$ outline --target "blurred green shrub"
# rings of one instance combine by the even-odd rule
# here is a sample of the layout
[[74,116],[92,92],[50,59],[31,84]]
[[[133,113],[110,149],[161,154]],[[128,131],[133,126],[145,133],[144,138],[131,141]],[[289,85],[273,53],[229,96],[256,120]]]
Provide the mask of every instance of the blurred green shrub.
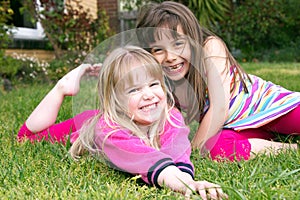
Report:
[[[13,12],[9,7],[9,1],[1,1],[0,8],[0,75],[0,82],[9,81],[13,83],[20,82],[24,83],[29,82],[52,81],[56,81],[73,68],[82,63],[88,53],[99,44],[110,36],[114,34],[109,25],[109,19],[104,10],[98,9],[97,17],[96,19],[90,14],[89,10],[84,9],[78,0],[74,0],[71,7],[71,0],[62,1],[60,0],[54,0],[40,1],[41,5],[37,5],[37,1],[28,0],[24,0],[22,10],[30,13],[32,17],[30,20],[34,21],[39,20],[43,27],[45,34],[55,53],[56,58],[49,63],[40,61],[36,58],[25,55],[19,55],[5,56],[4,51],[5,48],[11,38],[8,31],[10,27],[6,25]],[[43,8],[38,10],[39,6]]]
[[300,58],[294,57],[294,55],[300,55],[299,49],[300,31],[300,17],[299,13],[300,7],[300,1],[296,0],[264,0],[260,1],[254,0],[247,0],[243,1],[236,1],[240,3],[234,4],[230,13],[221,21],[217,31],[221,37],[223,37],[231,49],[240,49],[243,57],[243,59],[249,60],[253,59],[272,60],[272,56],[278,57],[280,61],[299,61]]
[[[78,60],[84,60],[86,54],[94,48],[101,42],[113,34],[113,32],[110,28],[109,24],[108,17],[105,11],[100,8],[99,7],[96,20],[90,13],[90,10],[83,7],[78,0],[67,0],[63,1],[59,0],[54,0],[40,1],[40,5],[35,1],[29,0],[24,0],[24,9],[27,9],[33,17],[33,20],[40,20],[46,36],[53,48],[55,53],[56,59],[64,59],[68,56],[68,60],[72,59],[73,61]],[[39,7],[43,8],[39,9]]]
[[11,39],[10,35],[10,31],[11,26],[7,25],[8,20],[11,19],[12,16],[14,12],[13,11],[10,7],[10,1],[8,1],[4,0],[0,2],[0,51],[3,51],[4,48],[6,48]]

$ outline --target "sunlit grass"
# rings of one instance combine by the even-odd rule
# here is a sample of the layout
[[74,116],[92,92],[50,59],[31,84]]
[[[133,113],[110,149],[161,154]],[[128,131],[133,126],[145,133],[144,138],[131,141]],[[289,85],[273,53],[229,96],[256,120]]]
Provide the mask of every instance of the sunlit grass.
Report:
[[257,75],[266,80],[268,80],[274,83],[282,86],[290,90],[295,91],[300,91],[300,63],[243,63],[241,64],[247,72],[252,74]]
[[[52,85],[39,85],[25,86],[19,85],[9,93],[1,91],[0,96],[1,107],[0,124],[0,199],[118,199],[184,199],[181,195],[166,189],[158,189],[146,185],[141,180],[119,171],[110,168],[102,162],[90,156],[85,156],[77,162],[72,160],[68,155],[68,150],[65,146],[44,142],[33,144],[29,142],[21,143],[16,142],[16,136],[20,126],[47,92],[51,89]],[[259,155],[251,161],[235,163],[224,162],[218,163],[206,158],[201,158],[197,152],[193,152],[192,159],[195,166],[197,180],[208,180],[222,185],[224,189],[231,199],[300,199],[300,151],[286,151],[274,156]],[[255,74],[291,90],[300,91],[300,63],[282,63],[278,64],[270,63],[245,63],[242,64],[249,73]],[[58,117],[58,122],[73,116],[73,98],[66,98]],[[196,127],[192,125],[191,130],[195,131]]]

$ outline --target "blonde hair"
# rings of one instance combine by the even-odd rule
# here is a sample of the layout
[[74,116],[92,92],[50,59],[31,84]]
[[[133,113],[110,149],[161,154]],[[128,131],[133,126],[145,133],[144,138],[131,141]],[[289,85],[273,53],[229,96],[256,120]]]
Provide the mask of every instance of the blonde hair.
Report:
[[[186,76],[187,79],[191,85],[193,91],[187,90],[190,105],[187,110],[187,123],[189,123],[196,117],[198,113],[203,111],[205,105],[207,84],[205,79],[204,62],[205,57],[203,47],[208,40],[214,37],[218,38],[217,36],[208,30],[201,26],[196,18],[189,8],[180,3],[169,1],[165,1],[159,4],[153,3],[146,5],[141,9],[137,18],[137,23],[136,27],[138,32],[137,35],[140,41],[146,46],[155,41],[154,33],[158,34],[159,30],[153,30],[153,27],[162,28],[167,28],[173,31],[172,35],[176,38],[177,27],[180,25],[184,33],[188,37],[190,44],[192,54],[191,59],[191,65],[193,65]],[[219,38],[225,46],[227,56],[230,66],[235,66],[237,72],[240,80],[242,80],[245,91],[248,93],[245,82],[245,78],[250,79],[231,54],[223,41]],[[237,78],[234,72],[234,79],[237,80]],[[195,94],[197,99],[191,94]],[[147,27],[151,27],[151,29],[147,29]]]
[[[87,122],[85,124],[80,130],[79,137],[71,146],[70,151],[71,156],[76,159],[86,150],[87,150],[93,153],[97,153],[101,152],[101,148],[95,142],[95,127],[100,117],[103,116],[106,122],[114,131],[107,134],[106,138],[110,136],[115,131],[122,129],[130,130],[133,135],[137,136],[147,144],[157,149],[160,147],[159,140],[159,134],[163,131],[163,127],[167,119],[172,124],[176,126],[170,119],[170,110],[174,105],[174,101],[172,95],[165,85],[163,72],[161,67],[159,64],[151,54],[143,49],[135,46],[126,46],[124,47],[118,48],[112,51],[105,60],[100,70],[98,84],[99,114]],[[168,106],[166,106],[159,120],[151,125],[149,131],[149,137],[146,137],[139,128],[126,113],[127,111],[124,105],[118,97],[118,93],[123,89],[124,84],[132,78],[130,74],[132,64],[136,61],[142,64],[143,69],[145,69],[146,73],[159,80],[163,90],[168,100]],[[125,79],[124,74],[128,75]]]

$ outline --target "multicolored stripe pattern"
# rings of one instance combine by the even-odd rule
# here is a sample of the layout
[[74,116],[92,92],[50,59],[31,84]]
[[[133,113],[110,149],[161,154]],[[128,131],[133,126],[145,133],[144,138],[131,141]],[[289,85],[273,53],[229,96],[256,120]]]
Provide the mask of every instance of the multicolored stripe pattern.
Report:
[[[252,128],[256,128],[264,125],[296,108],[300,103],[300,92],[293,92],[271,82],[262,79],[258,77],[253,75],[249,75],[252,83],[248,80],[246,84],[249,92],[247,94],[244,90],[241,82],[236,82],[235,88],[233,90],[231,96],[228,118],[224,124],[224,128],[232,128],[236,130],[240,130]],[[233,71],[231,74],[233,81]]]

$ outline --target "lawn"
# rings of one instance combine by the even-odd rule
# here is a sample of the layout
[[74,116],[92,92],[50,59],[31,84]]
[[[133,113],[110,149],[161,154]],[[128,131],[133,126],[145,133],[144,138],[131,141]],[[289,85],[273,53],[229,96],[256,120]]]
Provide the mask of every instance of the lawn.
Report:
[[[51,144],[44,142],[33,144],[29,142],[19,143],[15,140],[19,128],[26,118],[52,86],[44,84],[24,85],[16,85],[14,90],[8,93],[0,91],[1,112],[0,119],[0,199],[118,199],[184,199],[181,195],[166,189],[158,189],[146,185],[137,177],[133,177],[123,172],[111,169],[102,162],[90,156],[85,156],[77,162],[72,160],[68,155],[68,147],[57,144]],[[300,199],[300,151],[286,151],[274,156],[259,155],[251,161],[235,163],[218,163],[199,156],[196,151],[192,153],[192,160],[196,169],[196,179],[201,180],[205,179],[222,185],[224,189],[231,199]],[[291,90],[300,91],[300,63],[244,63],[243,65],[247,72],[258,75],[275,83],[283,86]],[[72,117],[72,98],[67,97],[59,114],[58,121]],[[195,130],[196,126],[191,126],[191,130]],[[194,199],[199,198],[194,195]]]

